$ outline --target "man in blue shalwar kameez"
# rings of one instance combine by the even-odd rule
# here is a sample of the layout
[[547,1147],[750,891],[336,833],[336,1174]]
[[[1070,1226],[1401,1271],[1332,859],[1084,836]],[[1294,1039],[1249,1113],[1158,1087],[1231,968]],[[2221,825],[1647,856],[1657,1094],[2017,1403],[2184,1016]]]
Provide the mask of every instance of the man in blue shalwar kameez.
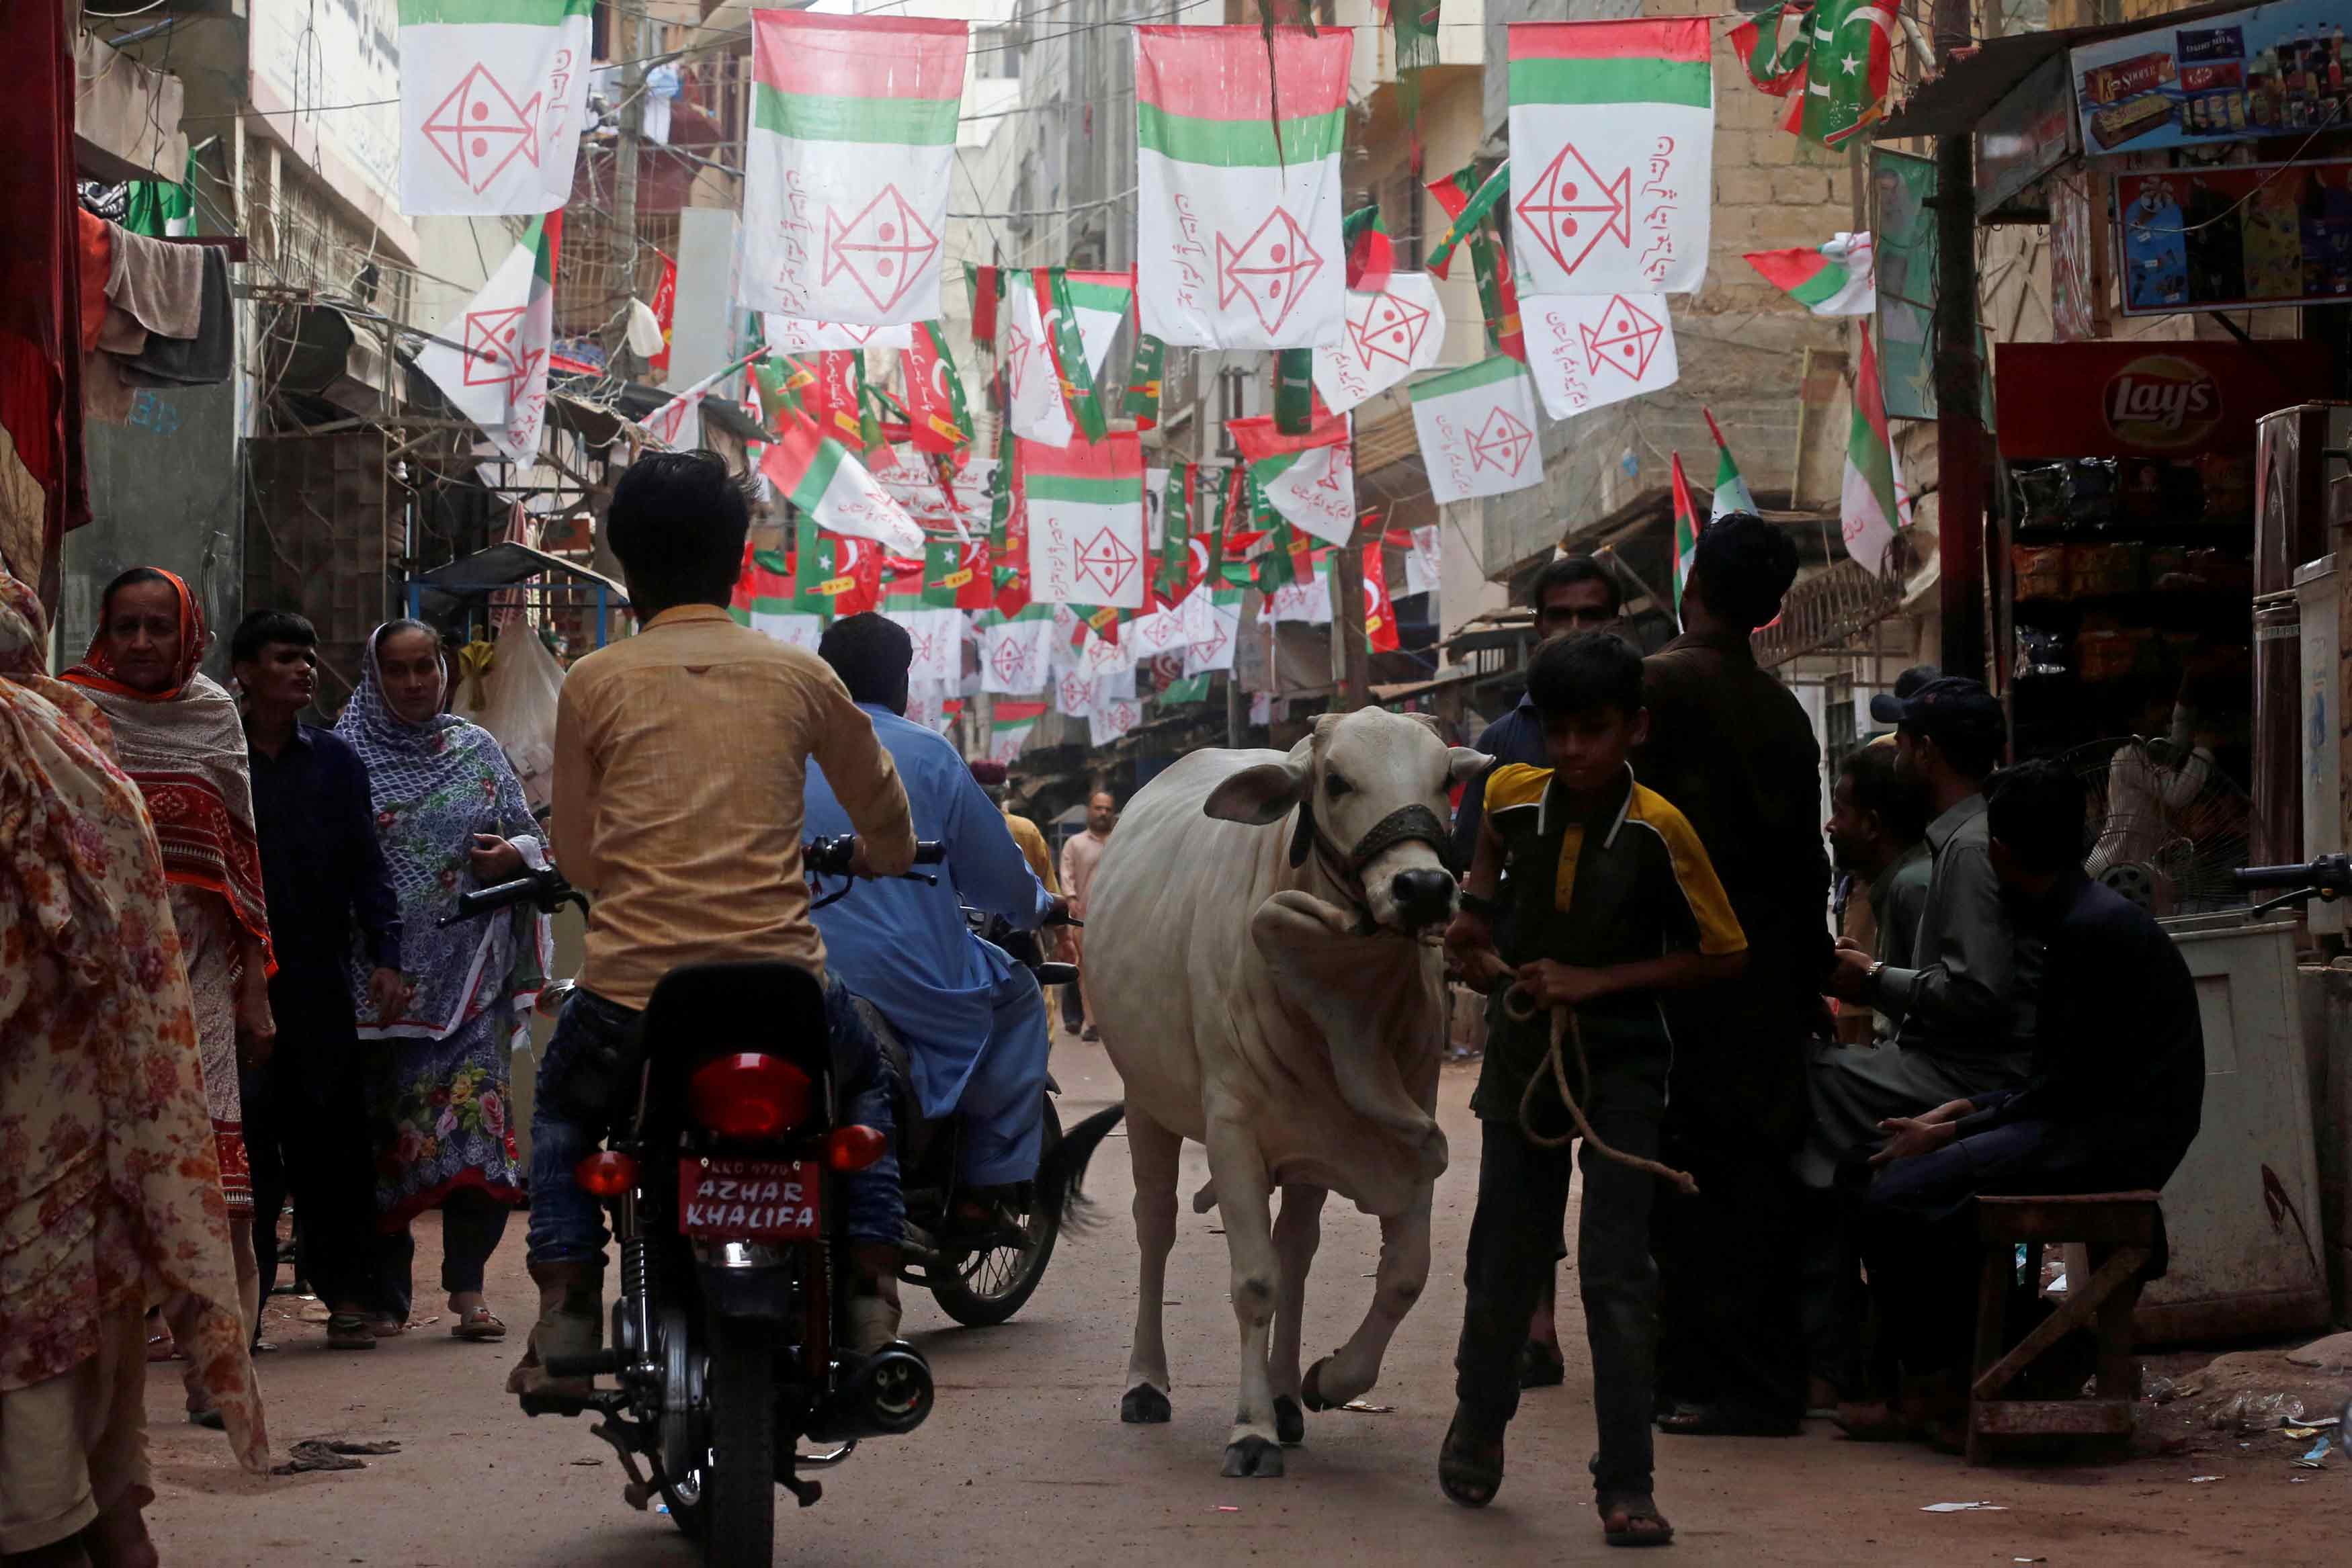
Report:
[[[871,612],[842,619],[827,630],[818,649],[873,724],[877,737],[893,758],[908,799],[918,838],[946,844],[937,886],[903,879],[870,883],[813,915],[824,941],[828,971],[880,1012],[907,1047],[916,1098],[926,1119],[961,1113],[964,1122],[961,1179],[974,1218],[989,1214],[992,1192],[1034,1177],[1038,1164],[1050,1042],[1045,1000],[1032,973],[966,926],[964,906],[1001,916],[1018,930],[1034,930],[1058,904],[1034,875],[996,806],[986,797],[951,742],[906,717],[912,643],[904,628]],[[805,831],[811,837],[850,832],[852,824],[816,763],[810,762],[805,790]]]

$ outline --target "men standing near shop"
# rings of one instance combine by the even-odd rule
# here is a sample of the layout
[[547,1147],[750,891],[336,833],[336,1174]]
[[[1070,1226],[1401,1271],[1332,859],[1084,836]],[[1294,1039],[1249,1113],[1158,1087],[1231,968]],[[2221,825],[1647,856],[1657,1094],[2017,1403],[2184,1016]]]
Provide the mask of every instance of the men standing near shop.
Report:
[[316,693],[317,633],[306,618],[278,610],[247,615],[232,637],[231,660],[241,697],[265,893],[278,967],[268,987],[278,1046],[264,1067],[246,1074],[244,1115],[257,1199],[255,1247],[265,1300],[276,1270],[278,1212],[290,1195],[300,1224],[301,1272],[329,1309],[328,1341],[335,1349],[373,1349],[376,1339],[363,1320],[371,1303],[370,1244],[375,1229],[373,1146],[362,1091],[362,1061],[347,969],[354,925],[374,967],[368,986],[381,1013],[397,1014],[408,989],[401,973],[402,920],[374,822],[367,768],[341,736],[298,721]]
[[1804,1408],[1805,1368],[1799,1319],[1798,1203],[1788,1160],[1804,1137],[1806,1043],[1827,1028],[1820,993],[1832,956],[1826,920],[1829,868],[1818,827],[1819,752],[1810,722],[1794,695],[1755,662],[1750,633],[1777,616],[1798,568],[1796,546],[1780,528],[1748,513],[1732,513],[1710,524],[1699,537],[1680,607],[1685,633],[1646,661],[1644,700],[1651,716],[1649,740],[1633,757],[1638,780],[1678,805],[1715,865],[1752,949],[1742,978],[1705,991],[1674,994],[1665,1005],[1676,1048],[1661,1160],[1696,1177],[1698,1197],[1664,1196],[1656,1207],[1653,1236],[1662,1281],[1658,1428],[1675,1435],[1792,1435]]
[[[1108,789],[1093,791],[1088,800],[1087,831],[1066,841],[1060,857],[1061,882],[1074,917],[1083,922],[1086,914],[1091,880],[1118,816],[1117,800]],[[1083,928],[1074,928],[1069,931],[1070,961],[1081,965],[1080,985],[1064,989],[1062,1005],[1065,1028],[1076,1030],[1085,1041],[1099,1040],[1083,979]],[[1075,1009],[1080,1014],[1075,1020],[1071,1016]]]

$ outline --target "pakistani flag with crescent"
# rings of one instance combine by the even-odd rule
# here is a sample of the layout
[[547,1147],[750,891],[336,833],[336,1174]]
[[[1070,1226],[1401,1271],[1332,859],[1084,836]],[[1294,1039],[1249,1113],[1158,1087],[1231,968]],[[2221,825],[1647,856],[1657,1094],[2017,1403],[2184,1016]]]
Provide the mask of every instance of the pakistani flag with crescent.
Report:
[[967,51],[966,22],[897,16],[830,16],[761,9],[752,13],[754,70],[752,120],[747,144],[740,302],[754,309],[828,323],[893,325],[938,319],[942,251]]
[[560,251],[562,215],[560,211],[531,220],[520,242],[457,317],[439,325],[415,361],[460,413],[478,425],[501,455],[517,465],[536,462],[545,412],[549,353],[552,343],[553,279]]
[[1346,28],[1310,34],[1297,26],[1137,26],[1135,33],[1137,99],[1138,262],[1141,329],[1168,344],[1223,349],[1314,348],[1337,342],[1342,335],[1346,292],[1340,158],[1353,42]]
[[1546,295],[1695,292],[1704,282],[1709,244],[1714,118],[1709,20],[1699,16],[1650,20],[1516,23],[1508,26],[1511,255],[1521,298]]
[[591,67],[592,0],[399,0],[400,208],[404,214],[533,214],[562,207],[572,193]]
[[1892,46],[1899,22],[1900,0],[1818,0],[1811,16],[1811,45],[1806,77],[1801,137],[1829,147],[1839,147],[1883,117],[1892,70]]
[[[1010,397],[1012,427],[1021,437],[1058,446],[1068,444],[1076,433],[1056,363],[1049,328],[1029,274],[1014,274],[1015,298],[1010,301],[1009,323],[1004,329],[1003,351]],[[1068,292],[1091,375],[1098,379],[1133,297],[1133,282],[1129,273],[1068,272]]]

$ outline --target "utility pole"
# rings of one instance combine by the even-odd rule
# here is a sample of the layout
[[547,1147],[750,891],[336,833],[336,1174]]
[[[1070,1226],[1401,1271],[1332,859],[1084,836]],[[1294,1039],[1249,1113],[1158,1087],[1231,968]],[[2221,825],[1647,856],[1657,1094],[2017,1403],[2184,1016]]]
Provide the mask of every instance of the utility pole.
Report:
[[[645,58],[650,48],[650,26],[643,0],[622,0],[619,16],[625,20],[622,81],[623,103],[615,164],[614,225],[617,245],[625,270],[621,281],[625,297],[634,298],[636,282],[637,235],[637,189],[644,122]],[[625,380],[631,356],[625,329],[611,353],[613,372]]]
[[[1981,367],[1979,361],[1972,131],[1965,130],[1939,135],[1937,146],[1937,280],[1934,317],[1937,410],[1938,551],[1942,670],[1948,674],[1982,678],[1986,673],[1984,522],[1988,451],[1981,418]],[[1938,59],[1948,60],[1972,43],[1969,0],[1934,0],[1930,27]]]
[[1369,705],[1369,645],[1367,636],[1362,549],[1351,535],[1350,541],[1334,550],[1330,578],[1332,608],[1332,670],[1335,687],[1333,712],[1353,711]]

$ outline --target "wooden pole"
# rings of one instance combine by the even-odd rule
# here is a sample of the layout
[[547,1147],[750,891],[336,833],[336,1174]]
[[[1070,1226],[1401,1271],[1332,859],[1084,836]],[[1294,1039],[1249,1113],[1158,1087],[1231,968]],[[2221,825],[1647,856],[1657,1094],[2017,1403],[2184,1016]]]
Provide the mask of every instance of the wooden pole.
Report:
[[[1934,341],[1937,398],[1937,455],[1939,592],[1942,673],[1981,678],[1986,672],[1984,515],[1989,451],[1980,418],[1982,369],[1978,359],[1977,285],[1972,132],[1965,130],[1937,138],[1938,248]],[[1937,56],[1946,60],[1972,42],[1969,0],[1935,0],[1931,25]]]

